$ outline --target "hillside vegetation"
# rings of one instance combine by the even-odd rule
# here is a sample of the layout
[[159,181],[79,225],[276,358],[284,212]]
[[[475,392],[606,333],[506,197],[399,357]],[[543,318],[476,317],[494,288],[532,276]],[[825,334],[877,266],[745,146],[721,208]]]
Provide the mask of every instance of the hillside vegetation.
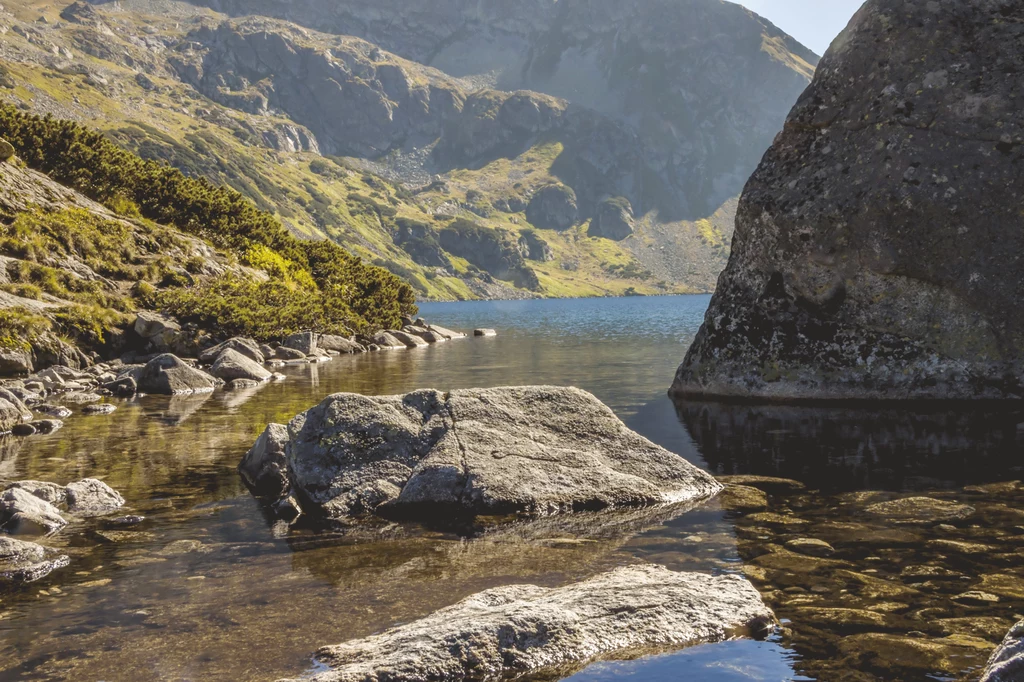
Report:
[[[114,145],[103,136],[76,123],[29,115],[0,103],[0,136],[12,144],[20,163],[102,205],[92,209],[57,203],[42,209],[32,199],[33,186],[45,194],[51,190],[30,178],[20,201],[10,196],[3,203],[0,250],[6,261],[6,294],[39,304],[10,306],[1,322],[6,343],[27,342],[51,329],[87,349],[104,348],[139,308],[170,313],[199,332],[212,331],[220,335],[240,334],[267,340],[304,329],[340,334],[364,333],[398,325],[402,315],[415,313],[414,291],[406,282],[384,269],[365,262],[331,241],[297,239],[273,217],[233,190],[216,186],[204,178],[189,178],[173,167],[141,158]],[[0,171],[3,175],[25,173],[10,161]]]

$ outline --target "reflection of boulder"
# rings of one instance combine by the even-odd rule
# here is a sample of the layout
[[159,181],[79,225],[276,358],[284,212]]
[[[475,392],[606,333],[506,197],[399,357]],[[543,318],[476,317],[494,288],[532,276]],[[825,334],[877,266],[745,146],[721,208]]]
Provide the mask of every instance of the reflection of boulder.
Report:
[[192,395],[176,395],[162,401],[163,409],[153,410],[150,414],[166,424],[172,426],[180,425],[192,416],[213,396],[210,392]]
[[930,478],[936,488],[998,479],[1001,473],[1020,466],[1019,454],[1023,436],[1016,426],[1024,420],[1024,410],[981,406],[962,406],[844,407],[821,407],[685,401],[676,401],[677,414],[715,474],[754,473],[797,479],[813,487],[855,489],[865,487],[903,489],[911,479]]
[[511,576],[521,579],[550,574],[583,576],[622,560],[612,556],[618,548],[647,530],[669,522],[691,510],[694,505],[686,503],[668,506],[580,513],[507,523],[481,531],[469,539],[449,534],[439,538],[436,531],[428,531],[412,526],[375,522],[348,529],[341,535],[320,533],[313,535],[293,534],[287,542],[295,550],[294,567],[305,569],[333,584],[374,586],[379,589],[429,583],[441,579],[456,583],[498,582]]
[[622,567],[578,583],[556,588],[527,585],[502,586],[481,592],[421,619],[392,628],[384,633],[319,650],[316,658],[330,668],[310,679],[319,682],[357,682],[368,680],[464,679],[484,669],[492,676],[526,673],[571,663],[581,665],[595,656],[652,647],[682,646],[725,639],[737,631],[752,630],[760,634],[774,618],[748,580],[736,575],[712,576],[695,573],[678,573],[659,566]]

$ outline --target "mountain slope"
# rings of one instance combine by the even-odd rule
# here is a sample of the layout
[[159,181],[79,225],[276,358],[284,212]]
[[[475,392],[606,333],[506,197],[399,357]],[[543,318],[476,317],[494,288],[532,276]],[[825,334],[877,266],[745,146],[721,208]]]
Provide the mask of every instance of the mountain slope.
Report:
[[[0,17],[11,28],[0,46],[2,97],[38,111],[98,124],[120,145],[238,189],[305,238],[333,238],[351,251],[410,280],[420,296],[439,299],[707,291],[726,261],[732,201],[806,79],[815,58],[769,25],[736,6],[709,0],[681,3],[653,2],[646,13],[624,12],[609,4],[551,3],[534,12],[522,2],[496,6],[487,21],[459,23],[467,9],[458,4],[432,6],[408,27],[386,32],[393,54],[358,35],[380,39],[382,7],[341,2],[335,9],[370,13],[363,24],[347,22],[349,34],[324,33],[264,16],[230,20],[212,11],[177,3],[132,1],[99,5],[14,1]],[[494,50],[514,39],[521,58],[516,69],[482,72],[490,57],[473,47],[504,31]],[[245,7],[329,28],[315,2],[285,6],[259,2]],[[580,60],[602,70],[574,100],[561,84],[581,82]],[[478,64],[477,73],[454,70],[452,60]],[[405,57],[418,58],[453,71],[449,73]],[[479,231],[450,228],[468,221]],[[605,27],[587,34],[580,26]]]

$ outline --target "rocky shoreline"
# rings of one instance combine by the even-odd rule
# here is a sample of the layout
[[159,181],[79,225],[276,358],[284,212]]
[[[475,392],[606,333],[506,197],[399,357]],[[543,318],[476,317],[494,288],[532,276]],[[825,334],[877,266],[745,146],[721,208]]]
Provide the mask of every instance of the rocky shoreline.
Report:
[[[150,312],[140,312],[131,328],[144,344],[143,350],[129,352],[114,360],[92,364],[88,356],[76,357],[73,362],[55,364],[22,377],[0,380],[0,432],[23,436],[52,432],[64,426],[62,420],[72,416],[74,406],[82,415],[100,415],[113,413],[118,407],[109,398],[128,398],[142,394],[169,395],[190,395],[257,387],[265,382],[283,380],[285,376],[273,370],[286,366],[325,362],[341,355],[417,348],[468,337],[465,333],[430,324],[422,319],[405,318],[401,329],[381,331],[371,337],[355,336],[348,337],[308,332],[292,334],[273,344],[258,343],[250,338],[234,337],[208,347],[192,357],[182,357],[191,347],[184,342],[181,327],[173,320]],[[473,330],[473,336],[496,336],[494,329]],[[31,362],[18,366],[30,372]]]

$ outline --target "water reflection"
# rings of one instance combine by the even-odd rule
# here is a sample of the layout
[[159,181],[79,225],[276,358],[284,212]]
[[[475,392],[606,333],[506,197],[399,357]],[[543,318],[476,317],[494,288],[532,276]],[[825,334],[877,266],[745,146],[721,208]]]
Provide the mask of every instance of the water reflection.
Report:
[[968,484],[1005,480],[1024,475],[1024,464],[1020,456],[1024,442],[1024,408],[992,405],[947,405],[938,404],[819,407],[685,401],[676,401],[677,418],[684,425],[709,469],[716,474],[757,474],[793,478],[822,490],[853,490],[864,489],[909,490],[948,489]]

